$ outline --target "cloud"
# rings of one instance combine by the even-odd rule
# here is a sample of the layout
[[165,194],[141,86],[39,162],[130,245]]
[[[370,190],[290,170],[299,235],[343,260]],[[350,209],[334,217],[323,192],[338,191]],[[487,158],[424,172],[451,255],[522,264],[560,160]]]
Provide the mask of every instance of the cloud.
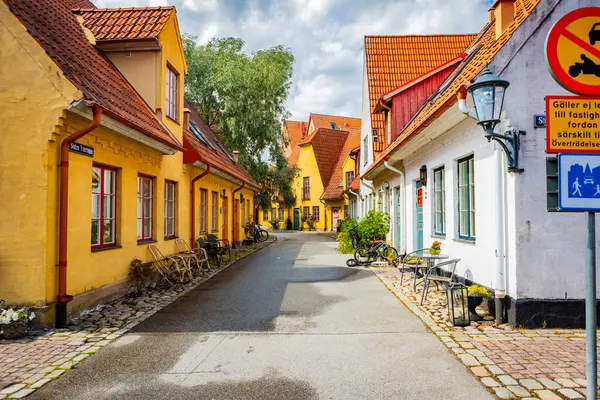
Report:
[[171,4],[177,6],[181,32],[197,36],[200,42],[205,43],[213,37],[233,36],[242,38],[247,44],[248,52],[280,44],[291,49],[295,57],[293,85],[287,105],[294,118],[306,120],[310,112],[361,117],[364,35],[384,35],[442,33],[477,33],[487,21],[487,11],[489,0],[364,0],[97,0],[97,5],[104,7],[117,7]]

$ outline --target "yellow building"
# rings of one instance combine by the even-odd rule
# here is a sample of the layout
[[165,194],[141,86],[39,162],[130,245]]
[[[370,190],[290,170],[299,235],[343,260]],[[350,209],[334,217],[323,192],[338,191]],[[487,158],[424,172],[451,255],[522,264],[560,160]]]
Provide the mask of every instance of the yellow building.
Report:
[[291,219],[294,229],[309,229],[305,221],[312,216],[316,230],[326,230],[335,229],[338,220],[346,218],[348,200],[344,194],[346,177],[354,179],[355,173],[354,159],[350,158],[350,151],[360,146],[360,119],[354,118],[316,114],[311,114],[308,123],[289,121],[285,124],[284,133],[288,138],[289,146],[284,151],[289,154],[288,163],[298,169],[298,173],[292,185],[296,198],[296,207],[285,210],[281,203],[274,203],[271,210],[263,212],[262,224],[266,225],[275,218],[282,220]]
[[[137,9],[96,9],[88,0],[6,0],[0,3],[0,45],[3,49],[0,71],[0,119],[3,125],[3,144],[0,148],[0,224],[5,228],[0,235],[0,297],[8,303],[36,307],[43,324],[65,324],[67,315],[128,290],[127,274],[132,258],[149,260],[148,243],[156,244],[165,255],[176,252],[174,237],[191,238],[190,182],[209,164],[184,164],[184,117],[183,80],[186,68],[175,7],[160,7]],[[233,192],[239,181],[227,176],[229,186],[216,178],[204,187],[225,190],[223,197],[252,199],[251,190]],[[235,219],[224,218],[233,230]],[[235,234],[223,231],[233,241]]]

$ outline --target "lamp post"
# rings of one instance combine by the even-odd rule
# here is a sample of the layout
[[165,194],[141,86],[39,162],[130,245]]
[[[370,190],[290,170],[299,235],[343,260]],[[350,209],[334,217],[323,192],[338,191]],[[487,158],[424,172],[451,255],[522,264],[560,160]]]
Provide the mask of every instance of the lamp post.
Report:
[[501,79],[490,71],[487,65],[480,75],[476,78],[475,82],[466,89],[472,96],[478,123],[484,130],[485,136],[489,141],[494,140],[499,143],[506,155],[509,172],[523,172],[524,170],[519,167],[519,162],[518,154],[520,146],[520,136],[526,132],[513,129],[501,134],[494,133],[495,126],[499,123],[506,90],[510,83]]

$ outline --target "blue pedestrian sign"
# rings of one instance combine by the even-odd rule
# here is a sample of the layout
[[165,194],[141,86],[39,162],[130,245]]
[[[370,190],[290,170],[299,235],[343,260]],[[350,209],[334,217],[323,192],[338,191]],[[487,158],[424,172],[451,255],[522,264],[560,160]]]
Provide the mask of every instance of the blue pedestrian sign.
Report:
[[600,211],[600,154],[558,154],[559,176],[559,207],[561,210],[582,211]]

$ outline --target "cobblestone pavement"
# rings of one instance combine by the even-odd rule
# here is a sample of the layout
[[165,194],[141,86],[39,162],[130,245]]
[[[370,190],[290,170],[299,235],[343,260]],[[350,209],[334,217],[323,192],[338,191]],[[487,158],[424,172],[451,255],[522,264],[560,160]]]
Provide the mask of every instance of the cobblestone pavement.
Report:
[[57,378],[119,337],[146,319],[233,264],[238,260],[273,243],[274,238],[264,243],[240,248],[232,250],[231,261],[219,268],[211,271],[207,276],[201,277],[189,283],[170,288],[144,291],[140,296],[133,298],[124,297],[105,305],[101,305],[92,310],[87,310],[66,329],[31,332],[29,337],[18,340],[0,340],[0,399],[10,399],[26,397],[40,387]]
[[[482,323],[473,322],[468,328],[454,327],[449,323],[446,296],[445,292],[432,285],[422,307],[420,303],[422,285],[413,293],[412,281],[405,272],[404,283],[400,286],[400,271],[395,268],[370,268],[379,278],[413,313],[417,315],[481,382],[500,399],[523,398],[536,398],[545,400],[566,399],[585,399],[585,331],[574,329],[519,329],[504,325],[495,328],[489,316]],[[478,313],[485,316],[485,311],[478,308]]]

